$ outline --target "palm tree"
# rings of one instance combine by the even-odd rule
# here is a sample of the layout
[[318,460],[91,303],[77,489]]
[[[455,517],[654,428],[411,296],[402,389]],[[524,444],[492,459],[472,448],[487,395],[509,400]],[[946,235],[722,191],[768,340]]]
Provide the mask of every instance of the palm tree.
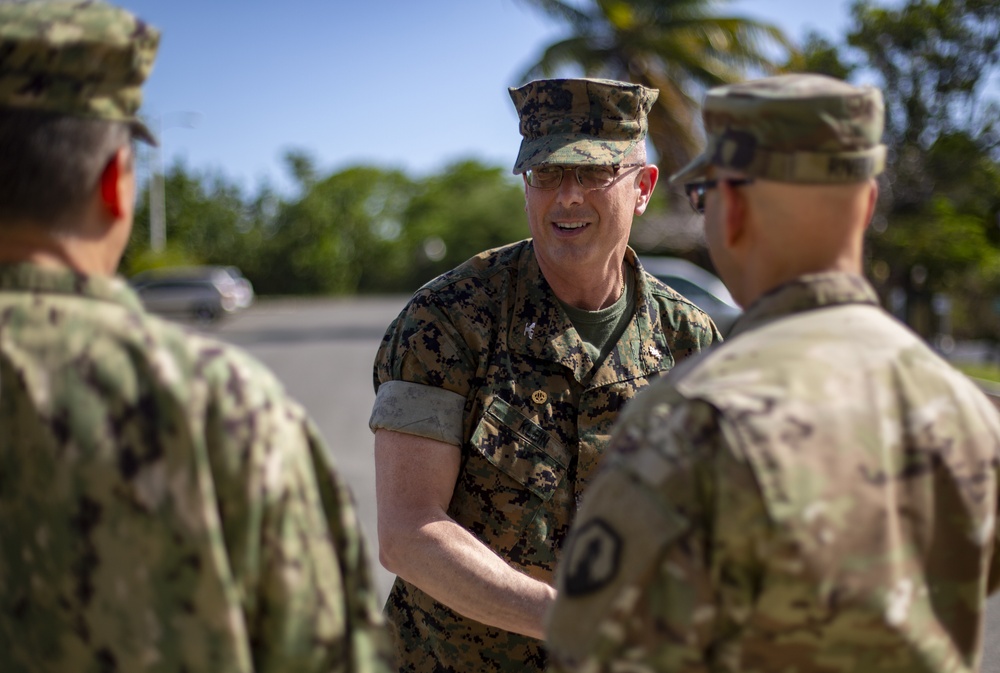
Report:
[[750,74],[764,74],[777,71],[780,66],[765,53],[767,49],[792,55],[794,48],[781,30],[772,25],[744,18],[719,16],[715,10],[724,0],[521,0],[569,25],[572,35],[546,47],[541,56],[522,76],[523,81],[552,76],[572,67],[582,70],[585,76],[624,80],[659,89],[658,106],[661,113],[650,115],[650,139],[657,151],[661,168],[667,176],[683,166],[697,151],[702,135],[697,111],[704,89],[744,79]]

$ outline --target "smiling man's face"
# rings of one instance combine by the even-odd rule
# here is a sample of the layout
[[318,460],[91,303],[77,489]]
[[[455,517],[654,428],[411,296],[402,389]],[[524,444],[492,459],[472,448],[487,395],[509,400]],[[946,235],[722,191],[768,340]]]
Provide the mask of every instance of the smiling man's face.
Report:
[[542,190],[525,185],[526,210],[536,255],[543,270],[550,269],[565,273],[577,273],[586,269],[600,270],[606,268],[610,259],[620,259],[624,253],[634,215],[642,212],[648,199],[643,197],[643,175],[650,167],[623,167],[612,185],[606,188],[587,190],[579,184],[573,171],[566,169],[560,187],[552,190]]

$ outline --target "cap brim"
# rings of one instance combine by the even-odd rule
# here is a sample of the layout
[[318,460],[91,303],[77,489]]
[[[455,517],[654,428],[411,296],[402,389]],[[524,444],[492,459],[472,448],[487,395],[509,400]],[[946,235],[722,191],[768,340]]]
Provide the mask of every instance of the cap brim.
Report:
[[138,120],[131,120],[129,124],[135,138],[144,142],[152,146],[157,146],[159,145],[158,141],[145,124]]
[[683,183],[695,178],[704,176],[710,163],[708,152],[703,152],[678,172],[670,176],[668,180],[669,184]]
[[518,156],[513,170],[513,174],[521,174],[534,167],[545,164],[578,165],[609,165],[622,163],[624,159],[638,144],[639,140],[599,140],[590,135],[578,134],[546,135],[534,140],[522,140]]

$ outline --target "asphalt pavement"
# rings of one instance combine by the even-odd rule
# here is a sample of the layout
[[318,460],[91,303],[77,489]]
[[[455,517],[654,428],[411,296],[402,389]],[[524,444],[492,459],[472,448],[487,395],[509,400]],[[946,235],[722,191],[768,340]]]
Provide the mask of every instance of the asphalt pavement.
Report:
[[[284,383],[290,393],[307,408],[329,444],[334,461],[354,492],[362,525],[369,541],[373,570],[380,598],[387,596],[393,577],[378,564],[376,553],[376,509],[372,435],[367,424],[373,401],[372,363],[385,328],[404,306],[407,297],[382,297],[308,300],[262,300],[249,310],[204,330],[226,341],[245,348],[269,366]],[[990,600],[985,632],[983,672],[1000,673],[1000,593]]]

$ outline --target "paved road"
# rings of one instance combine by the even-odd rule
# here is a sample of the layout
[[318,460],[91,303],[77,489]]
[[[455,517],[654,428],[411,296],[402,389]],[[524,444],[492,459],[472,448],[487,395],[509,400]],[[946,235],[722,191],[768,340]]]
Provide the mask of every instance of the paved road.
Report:
[[[374,397],[371,375],[371,364],[384,329],[406,302],[404,297],[374,299],[263,301],[249,311],[208,330],[227,341],[244,347],[271,367],[284,382],[290,393],[307,407],[330,445],[338,466],[354,490],[364,528],[370,542],[377,585],[382,599],[388,594],[393,577],[379,566],[375,557],[376,521],[372,438],[367,422]],[[991,601],[986,630],[983,672],[1000,673],[1000,598],[1000,594]]]

